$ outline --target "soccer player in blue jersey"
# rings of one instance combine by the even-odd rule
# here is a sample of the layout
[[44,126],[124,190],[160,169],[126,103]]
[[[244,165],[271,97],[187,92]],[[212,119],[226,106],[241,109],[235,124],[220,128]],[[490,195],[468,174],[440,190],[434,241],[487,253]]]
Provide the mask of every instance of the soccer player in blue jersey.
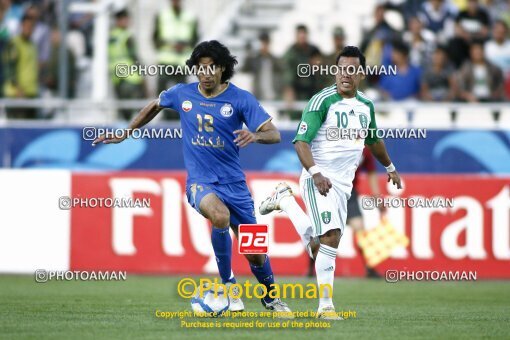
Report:
[[[187,176],[186,192],[189,204],[212,223],[212,243],[222,281],[228,286],[236,282],[231,266],[232,241],[228,231],[230,226],[237,235],[238,224],[256,224],[253,200],[246,184],[245,177],[240,165],[239,149],[253,143],[271,144],[280,142],[280,134],[271,121],[271,116],[265,111],[252,94],[235,86],[228,81],[233,75],[237,61],[226,47],[217,41],[206,41],[197,45],[187,63],[187,67],[196,67],[199,82],[188,84],[178,84],[160,94],[159,99],[154,100],[141,110],[130,125],[128,130],[142,127],[152,120],[163,108],[171,108],[179,112],[183,135],[183,152]],[[274,280],[269,257],[262,254],[246,255],[252,272],[260,283],[266,286],[269,292]],[[262,303],[266,309],[282,312],[291,312],[284,301],[267,296],[262,299]],[[122,138],[106,138],[102,136],[94,141],[94,145],[100,142],[107,143],[118,143],[130,136],[126,133]],[[245,309],[241,299],[231,298],[231,311],[239,311]],[[249,130],[242,128],[244,122]]]

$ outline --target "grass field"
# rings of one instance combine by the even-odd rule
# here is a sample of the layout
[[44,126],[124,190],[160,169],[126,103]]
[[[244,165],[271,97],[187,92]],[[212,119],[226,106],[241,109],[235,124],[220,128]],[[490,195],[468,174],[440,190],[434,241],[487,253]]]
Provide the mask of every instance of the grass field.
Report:
[[[0,337],[9,339],[28,338],[38,339],[45,338],[85,338],[104,339],[108,338],[215,339],[248,339],[263,338],[280,340],[284,339],[391,338],[510,338],[510,282],[488,281],[453,283],[437,282],[401,283],[390,284],[380,280],[336,279],[335,284],[335,303],[338,310],[355,310],[358,317],[330,324],[332,328],[303,330],[298,328],[284,329],[191,329],[181,328],[180,319],[162,319],[155,316],[155,311],[177,311],[190,310],[189,301],[178,297],[176,290],[178,277],[129,276],[125,282],[71,282],[53,281],[46,283],[35,283],[33,276],[0,275]],[[296,311],[316,310],[317,301],[288,299],[289,306]],[[264,311],[258,300],[245,300],[246,311]],[[301,278],[279,278],[280,282],[300,282],[304,284],[315,281]],[[315,319],[300,319],[302,323]],[[260,319],[267,322],[272,320]]]

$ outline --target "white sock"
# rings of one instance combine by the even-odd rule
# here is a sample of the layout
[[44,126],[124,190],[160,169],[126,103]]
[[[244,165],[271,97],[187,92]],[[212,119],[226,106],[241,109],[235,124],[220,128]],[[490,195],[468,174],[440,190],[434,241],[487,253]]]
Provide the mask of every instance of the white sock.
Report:
[[288,196],[282,198],[279,204],[280,208],[287,213],[291,221],[297,232],[300,236],[303,243],[306,248],[310,241],[312,234],[312,225],[310,220],[308,216],[298,204],[293,196]]
[[[335,265],[336,253],[337,249],[328,246],[320,243],[320,247],[315,261],[315,267],[318,285],[319,294],[320,300],[319,305],[319,309],[325,306],[333,306],[332,295],[334,279]],[[323,288],[321,292],[321,285],[325,285],[327,286],[322,286]]]

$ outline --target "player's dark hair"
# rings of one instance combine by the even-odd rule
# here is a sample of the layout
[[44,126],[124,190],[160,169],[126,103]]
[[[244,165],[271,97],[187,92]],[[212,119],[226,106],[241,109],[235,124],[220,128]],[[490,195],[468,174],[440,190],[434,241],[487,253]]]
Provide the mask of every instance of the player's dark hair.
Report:
[[224,67],[225,69],[222,74],[221,82],[225,82],[232,78],[234,74],[234,67],[238,62],[235,56],[231,55],[231,54],[227,47],[215,40],[201,42],[195,47],[190,57],[186,62],[186,64],[190,69],[194,66],[198,66],[199,60],[201,58],[207,57],[211,58],[216,66]]
[[337,57],[336,60],[336,65],[338,65],[338,63],[341,57],[355,57],[359,58],[360,64],[360,65],[364,70],[366,66],[366,61],[365,57],[358,47],[354,46],[345,46],[340,52]]

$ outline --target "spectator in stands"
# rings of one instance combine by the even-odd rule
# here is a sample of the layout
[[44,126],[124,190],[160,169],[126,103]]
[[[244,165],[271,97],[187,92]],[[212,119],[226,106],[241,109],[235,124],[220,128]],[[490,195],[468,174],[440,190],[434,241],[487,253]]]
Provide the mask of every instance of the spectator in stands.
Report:
[[498,18],[506,23],[507,27],[510,27],[510,0],[507,0],[506,4],[505,9],[500,12]]
[[506,23],[502,20],[498,20],[493,24],[492,35],[492,39],[485,44],[485,56],[487,59],[489,61],[500,68],[503,72],[506,79],[510,78],[510,41],[508,38],[509,29]]
[[32,5],[26,9],[25,15],[30,16],[34,21],[36,23],[34,29],[31,40],[35,45],[37,49],[38,53],[39,70],[43,72],[46,65],[50,56],[51,38],[51,31],[49,26],[40,19],[40,13],[39,9],[36,5]]
[[430,61],[430,63],[426,68],[423,75],[421,83],[421,99],[425,101],[432,101],[436,102],[447,101],[451,101],[455,99],[456,91],[456,86],[454,70],[453,66],[449,63],[447,51],[444,46],[438,46],[434,52]]
[[75,21],[69,21],[69,28],[66,39],[66,43],[70,50],[75,61],[76,73],[77,80],[76,81],[76,88],[75,92],[77,97],[86,98],[90,98],[92,87],[92,78],[90,74],[91,59],[87,54],[86,37]]
[[[36,23],[32,17],[26,15],[22,18],[21,25],[21,33],[10,40],[6,50],[6,64],[7,62],[4,91],[6,97],[13,98],[35,98],[38,93],[38,58],[37,49],[31,40],[32,33]],[[18,108],[6,110],[9,118],[21,119],[31,119],[36,118],[36,110],[31,108]]]
[[333,41],[334,49],[332,53],[325,56],[324,57],[324,64],[329,65],[335,65],[336,59],[336,58],[343,48],[344,48],[345,44],[345,37],[346,39],[345,33],[343,28],[338,26],[333,29]]
[[469,102],[477,102],[500,101],[504,100],[504,90],[503,75],[501,69],[486,60],[484,56],[484,47],[482,41],[475,41],[471,44],[470,51],[470,60],[465,62],[459,72],[459,78],[460,96],[462,100]]
[[445,43],[454,35],[454,24],[457,12],[454,6],[444,0],[430,0],[423,3],[419,12],[418,16],[424,26],[424,28],[429,30],[435,34],[436,38],[439,43]]
[[311,56],[319,50],[317,47],[309,43],[308,38],[308,30],[306,26],[302,25],[298,25],[296,28],[296,42],[288,49],[283,58],[285,67],[284,80],[284,96],[289,108],[292,108],[294,100],[308,100],[315,94],[313,82],[310,76],[305,74],[298,74],[298,64],[309,64]]
[[468,41],[472,41],[473,39],[480,40],[486,40],[489,35],[490,18],[488,12],[480,5],[478,0],[468,0],[466,10],[460,12],[456,19],[456,30],[461,37]]
[[435,48],[436,43],[434,34],[430,31],[424,28],[420,20],[416,17],[411,17],[408,21],[408,30],[403,35],[403,41],[410,46],[410,63],[416,66],[424,67],[428,63]]
[[281,92],[281,85],[282,66],[279,60],[270,53],[270,38],[268,32],[263,32],[259,35],[260,49],[256,54],[248,56],[243,67],[243,72],[247,72],[253,74],[254,78],[254,95],[260,100],[276,100]]
[[20,25],[21,19],[23,15],[23,6],[19,3],[14,3],[10,0],[0,0],[2,5],[5,9],[5,13],[2,21],[2,25],[7,31],[9,36],[14,36],[18,34],[20,29]]
[[421,73],[421,69],[418,67],[410,64],[409,59],[409,47],[403,42],[398,40],[393,43],[391,56],[392,64],[395,65],[397,70],[396,75],[392,74],[384,74],[380,76],[379,87],[382,97],[387,100],[404,100],[418,97],[420,91]]
[[4,77],[4,71],[3,52],[7,45],[9,37],[9,33],[7,28],[4,22],[4,18],[7,11],[7,5],[5,0],[0,0],[0,98],[3,97]]
[[[51,32],[51,51],[47,66],[42,74],[42,83],[51,91],[54,96],[59,92],[59,74],[61,62],[60,55],[61,35],[58,27],[54,27]],[[74,57],[69,48],[66,47],[67,69],[67,85],[65,94],[66,98],[75,98],[76,78],[76,70]]]
[[[328,72],[318,71],[320,72],[314,72],[310,77],[312,84],[313,90],[313,94],[318,92],[326,87],[330,86],[335,83],[331,78]],[[324,64],[323,57],[320,51],[314,51],[310,58],[309,64],[313,66],[313,65],[320,66],[322,65],[326,66],[330,66]]]
[[[75,12],[71,12],[69,16],[70,25],[72,25],[73,29],[76,29],[80,31],[85,39],[85,52],[86,56],[91,57],[93,51],[92,40],[93,32],[94,14],[89,13]],[[84,3],[86,2],[90,2],[90,0],[73,0],[73,2],[80,2]]]
[[500,19],[502,14],[509,10],[509,5],[507,0],[485,0],[484,3],[490,18],[490,22],[494,24],[495,21]]
[[379,65],[383,64],[383,52],[385,45],[399,37],[399,33],[391,27],[389,23],[385,19],[385,7],[382,5],[377,5],[374,11],[374,20],[375,22],[374,27],[364,34],[360,48],[366,57],[366,65]]
[[[198,39],[198,24],[195,15],[183,8],[181,0],[170,0],[170,7],[160,12],[155,20],[156,24],[154,29],[153,38],[154,43],[157,50],[157,60],[159,64],[177,66],[183,67],[190,55],[192,50]],[[165,90],[177,83],[185,82],[185,76],[181,75],[167,75],[161,74],[158,79],[158,92]]]
[[467,6],[466,10],[460,12],[456,18],[455,35],[449,44],[450,48],[450,57],[457,68],[468,58],[470,49],[469,45],[475,40],[480,40],[484,41],[488,38],[490,21],[489,15],[486,10],[479,5],[478,0],[468,0]]
[[[132,34],[129,30],[130,20],[129,13],[125,9],[115,13],[115,27],[110,31],[109,48],[109,64],[113,85],[118,99],[139,99],[144,97],[144,88],[143,79],[141,75],[134,73],[119,74],[119,65],[125,65],[129,67],[135,64],[138,60],[137,52],[135,46]],[[129,110],[121,110],[120,114],[123,119],[128,120],[131,118],[132,112]]]
[[[190,55],[194,46],[198,39],[198,22],[194,14],[185,10],[182,6],[181,0],[170,0],[170,7],[160,12],[156,18],[153,39],[157,52],[157,62],[162,65],[184,67],[186,62]],[[158,92],[165,90],[177,83],[182,83],[186,81],[186,77],[181,71],[174,74],[160,74],[158,78]],[[179,115],[176,111],[169,109],[165,109],[162,116],[166,119],[178,119]]]
[[[338,26],[333,29],[333,43],[334,49],[332,53],[322,57],[323,63],[325,65],[335,65],[336,61],[336,58],[345,45],[345,33],[343,28]],[[333,74],[329,76],[329,82],[334,83],[335,81],[335,75]]]

